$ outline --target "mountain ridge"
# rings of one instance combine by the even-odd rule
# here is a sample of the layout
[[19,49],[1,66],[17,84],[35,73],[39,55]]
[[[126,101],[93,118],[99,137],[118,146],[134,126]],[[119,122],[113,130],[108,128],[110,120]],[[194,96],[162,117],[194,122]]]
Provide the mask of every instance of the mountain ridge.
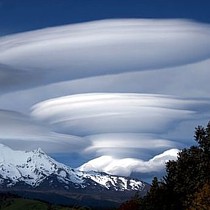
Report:
[[[103,172],[96,172],[94,171],[86,172],[75,169],[58,162],[46,154],[41,148],[31,151],[16,151],[4,145],[0,145],[0,191],[14,191],[20,194],[24,192],[38,196],[38,192],[43,195],[54,193],[70,198],[78,196],[75,195],[83,195],[87,201],[90,198],[99,201],[100,199],[111,200],[119,203],[127,199],[134,194],[138,193],[144,196],[149,188],[148,184],[136,179],[120,176],[110,175]],[[85,201],[81,201],[82,203],[86,203]]]

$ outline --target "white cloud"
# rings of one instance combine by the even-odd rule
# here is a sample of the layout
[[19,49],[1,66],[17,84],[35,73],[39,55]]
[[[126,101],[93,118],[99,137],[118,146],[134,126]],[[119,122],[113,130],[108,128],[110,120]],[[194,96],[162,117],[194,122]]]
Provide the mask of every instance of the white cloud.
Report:
[[192,138],[183,139],[182,134],[183,130],[177,129],[181,131],[175,139],[173,132],[179,124],[198,120],[203,117],[201,107],[209,106],[210,102],[207,100],[192,100],[163,95],[148,94],[120,93],[91,93],[83,94],[73,95],[51,99],[37,104],[32,109],[31,116],[38,121],[48,123],[55,131],[67,134],[73,134],[82,137],[91,144],[83,150],[83,154],[95,156],[114,156],[118,158],[129,157],[147,160],[156,154],[172,148],[181,148],[192,142]]
[[[109,93],[113,92],[130,93],[134,92],[136,93],[165,94],[178,97],[189,98],[187,99],[193,98],[199,103],[202,97],[209,101],[209,94],[210,84],[208,80],[210,76],[209,65],[210,67],[210,59],[201,62],[180,67],[176,67],[153,71],[146,71],[126,73],[115,75],[110,75],[93,77],[69,81],[54,83],[49,85],[18,91],[17,90],[6,94],[0,95],[0,104],[2,108],[24,112],[28,112],[31,106],[39,102],[58,97],[75,94],[97,92],[105,92]],[[8,78],[3,78],[1,84],[8,82]],[[7,86],[7,89],[12,84],[16,85],[14,81],[11,81]],[[10,103],[15,99],[15,103]],[[4,91],[2,87],[0,91]],[[30,81],[30,79],[25,78]]]
[[[51,28],[9,36],[0,38],[0,63],[16,68],[17,72],[25,71],[31,77],[33,85],[44,84],[93,76],[152,69],[158,69],[189,64],[208,59],[210,56],[210,26],[181,20],[137,20],[108,20]],[[8,72],[9,76],[13,77],[13,73]]]
[[158,172],[164,169],[165,167],[165,163],[170,160],[176,160],[178,151],[180,150],[175,149],[171,149],[166,151],[161,154],[157,155],[151,159],[147,161],[142,161],[144,160],[130,158],[118,159],[114,158],[110,156],[102,156],[94,159],[86,163],[79,167],[80,170],[85,171],[92,171],[90,170],[98,171],[102,171],[110,174],[119,175],[129,176],[132,172],[139,172],[143,173]]
[[36,119],[51,124],[56,130],[76,135],[86,136],[101,133],[119,133],[121,132],[126,133],[139,132],[159,133],[164,132],[166,128],[170,130],[170,125],[175,122],[193,118],[195,111],[191,110],[187,110],[187,106],[193,104],[194,101],[172,98],[167,96],[144,94],[126,94],[112,93],[108,94],[103,93],[99,94],[84,94],[74,95],[52,99],[42,102],[34,106],[31,115]]
[[[209,107],[210,103],[209,94],[210,85],[209,81],[210,73],[209,69],[210,61],[210,26],[206,24],[195,23],[182,20],[139,20],[108,20],[44,29],[0,38],[0,106],[2,110],[0,114],[0,142],[18,149],[29,149],[37,147],[41,147],[48,152],[73,152],[93,158],[103,156],[104,165],[96,161],[94,167],[115,173],[129,174],[137,168],[145,173],[161,170],[165,157],[172,159],[176,156],[162,152],[176,148],[181,148],[192,143],[193,128],[210,117]],[[33,106],[32,118],[26,116]],[[26,115],[10,111],[6,113],[5,109],[21,112]],[[164,158],[157,159],[160,153],[164,153]],[[127,168],[122,167],[123,163]]]
[[101,134],[88,136],[86,137],[92,144],[84,150],[85,154],[95,154],[95,156],[107,155],[111,155],[119,158],[130,157],[134,158],[134,157],[146,160],[150,158],[155,154],[162,152],[168,149],[179,148],[183,146],[179,141],[174,141],[161,138],[156,134],[146,133],[148,134],[140,133],[108,133],[106,134]]

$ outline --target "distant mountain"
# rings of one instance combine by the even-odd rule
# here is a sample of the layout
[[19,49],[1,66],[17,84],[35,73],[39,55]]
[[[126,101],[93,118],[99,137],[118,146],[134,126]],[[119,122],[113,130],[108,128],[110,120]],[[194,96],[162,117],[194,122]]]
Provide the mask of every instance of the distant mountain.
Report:
[[89,205],[89,204],[94,206],[118,204],[124,201],[137,192],[141,195],[145,195],[149,187],[149,185],[139,180],[126,177],[117,176],[91,171],[93,172],[84,172],[76,170],[56,161],[50,157],[40,149],[32,151],[15,151],[1,144],[0,145],[0,191],[5,191],[16,192],[16,193],[24,196],[37,198],[56,203],[67,204]]

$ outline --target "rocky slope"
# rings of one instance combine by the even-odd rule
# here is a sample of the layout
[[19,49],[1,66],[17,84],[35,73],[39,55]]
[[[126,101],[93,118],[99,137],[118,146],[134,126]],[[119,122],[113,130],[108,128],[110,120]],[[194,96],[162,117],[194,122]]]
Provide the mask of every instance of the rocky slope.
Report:
[[141,181],[132,178],[116,176],[92,171],[93,172],[83,172],[72,168],[56,161],[40,149],[32,151],[15,151],[4,145],[0,144],[0,190],[17,191],[38,192],[53,192],[59,193],[59,195],[65,194],[65,195],[80,194],[91,196],[96,198],[99,192],[102,197],[109,199],[114,195],[116,197],[125,198],[136,192],[141,194],[145,194],[148,188],[147,184]]

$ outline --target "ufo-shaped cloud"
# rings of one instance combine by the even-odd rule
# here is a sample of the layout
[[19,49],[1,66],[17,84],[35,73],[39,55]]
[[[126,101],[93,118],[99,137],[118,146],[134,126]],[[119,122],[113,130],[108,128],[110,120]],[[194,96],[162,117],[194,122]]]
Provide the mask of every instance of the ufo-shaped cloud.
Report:
[[[175,158],[178,150],[193,143],[191,136],[195,126],[206,123],[209,119],[210,115],[209,107],[210,103],[210,80],[210,25],[183,20],[155,20],[123,19],[121,20],[107,20],[56,27],[7,36],[0,38],[0,134],[0,142],[19,149],[28,149],[36,147],[41,147],[48,152],[63,153],[74,152],[88,159],[86,164],[81,163],[83,170],[102,170],[107,172],[128,175],[133,172],[151,173],[162,169],[166,160]],[[122,169],[122,165],[128,166]]]
[[[125,72],[151,70],[184,65],[208,59],[210,56],[210,30],[209,26],[180,20],[106,20],[46,29],[9,36],[4,37],[0,39],[0,63],[11,66],[17,70],[20,74],[24,71],[26,75],[31,75],[32,85],[61,81],[100,75],[113,74]],[[36,79],[36,83],[32,82]]]

